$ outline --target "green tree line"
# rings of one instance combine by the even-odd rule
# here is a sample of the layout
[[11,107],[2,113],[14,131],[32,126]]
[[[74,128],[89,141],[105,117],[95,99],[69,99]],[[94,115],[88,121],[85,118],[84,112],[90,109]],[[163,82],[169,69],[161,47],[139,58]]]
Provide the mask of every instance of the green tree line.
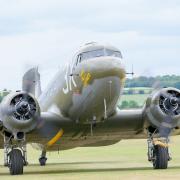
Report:
[[172,75],[166,75],[164,76],[148,77],[142,76],[135,78],[129,79],[129,77],[126,81],[125,86],[126,88],[139,87],[158,87],[156,86],[161,87],[174,87],[180,89],[180,76]]

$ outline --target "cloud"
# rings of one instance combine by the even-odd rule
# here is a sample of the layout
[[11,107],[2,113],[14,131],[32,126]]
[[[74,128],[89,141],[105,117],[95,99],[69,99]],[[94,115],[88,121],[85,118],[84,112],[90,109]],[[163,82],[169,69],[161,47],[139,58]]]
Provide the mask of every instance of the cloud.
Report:
[[146,69],[151,69],[152,74],[176,73],[180,74],[177,67],[180,65],[179,59],[180,43],[180,34],[179,30],[180,26],[180,2],[175,0],[169,1],[155,1],[135,0],[131,1],[127,0],[98,0],[85,0],[87,1],[79,0],[74,1],[70,0],[36,0],[20,0],[10,1],[0,1],[0,60],[1,64],[0,79],[0,89],[6,87],[10,89],[15,89],[21,86],[21,78],[26,64],[38,64],[43,75],[43,86],[45,87],[50,78],[49,74],[53,75],[57,69],[72,58],[78,47],[89,41],[96,41],[106,43],[106,42],[118,47],[122,51],[124,58],[123,62],[130,70],[133,63],[137,74],[141,74]]
[[0,7],[0,20],[2,25],[0,31],[4,34],[12,34],[25,32],[38,31],[46,30],[50,28],[54,28],[73,27],[84,29],[90,29],[94,31],[113,32],[126,31],[139,31],[145,33],[151,33],[155,34],[157,32],[160,36],[160,34],[173,33],[174,29],[177,34],[179,31],[175,29],[180,26],[179,17],[180,19],[180,2],[176,1],[157,1],[153,0],[149,2],[144,0],[136,0],[132,1],[124,0],[118,1],[120,0],[99,0],[98,2],[95,0],[85,0],[87,1],[79,0],[75,1],[67,0],[60,0],[62,1],[55,0],[49,1],[51,0],[41,1],[43,0],[33,1],[28,0],[24,1],[17,0],[12,2],[4,1]]

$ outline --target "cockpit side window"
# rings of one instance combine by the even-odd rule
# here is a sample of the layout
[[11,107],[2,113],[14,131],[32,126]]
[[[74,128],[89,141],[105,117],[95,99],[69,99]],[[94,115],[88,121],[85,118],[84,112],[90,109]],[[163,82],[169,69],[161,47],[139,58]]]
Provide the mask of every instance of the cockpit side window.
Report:
[[77,55],[76,62],[76,67],[81,61],[81,55],[79,55],[81,54]]
[[114,51],[110,49],[106,49],[105,52],[106,50],[106,55],[108,56],[112,56],[122,58],[122,55],[120,51]]

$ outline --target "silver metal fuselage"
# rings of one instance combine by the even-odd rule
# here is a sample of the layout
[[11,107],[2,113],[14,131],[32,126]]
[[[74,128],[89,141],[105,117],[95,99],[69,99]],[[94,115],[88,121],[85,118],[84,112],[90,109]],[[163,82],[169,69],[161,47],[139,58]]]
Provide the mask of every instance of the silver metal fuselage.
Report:
[[[83,146],[101,146],[114,144],[124,138],[137,138],[136,134],[142,127],[142,110],[122,112],[122,116],[120,119],[114,114],[117,114],[117,104],[122,93],[125,80],[125,69],[122,63],[122,57],[108,54],[106,57],[105,49],[108,49],[113,52],[120,54],[120,51],[114,47],[95,44],[83,47],[77,54],[75,58],[72,62],[65,66],[65,68],[59,71],[48,87],[41,95],[38,100],[42,112],[49,112],[57,114],[61,117],[59,121],[55,123],[52,119],[53,130],[50,131],[48,123],[43,137],[42,133],[38,134],[38,130],[29,136],[28,141],[33,143],[33,139],[36,138],[36,142],[45,145],[49,139],[55,135],[61,128],[64,130],[64,134],[60,140],[48,150],[67,149]],[[104,51],[104,55],[89,58],[80,61],[78,60],[79,54],[93,52],[100,49]]]
[[[112,124],[114,128],[104,122],[115,113],[120,96],[124,87],[125,75],[125,70],[122,64],[122,59],[116,57],[105,56],[101,57],[93,58],[76,65],[72,62],[63,69],[64,70],[59,71],[48,87],[38,99],[40,104],[41,110],[43,112],[49,111],[60,115],[70,121],[70,123],[64,123],[57,124],[56,128],[57,128],[56,132],[51,132],[53,136],[60,128],[64,128],[64,134],[59,143],[53,146],[51,150],[56,150],[60,147],[62,149],[68,149],[80,146],[97,146],[113,144],[121,140],[120,132],[121,126],[117,128],[117,124]],[[44,144],[48,141],[44,139],[39,139],[39,144],[40,143]],[[93,136],[92,133],[92,125],[97,127],[93,129]],[[108,136],[110,132],[112,136]],[[38,141],[37,137],[35,141]],[[85,141],[81,139],[87,139]]]
[[[109,116],[115,111],[120,95],[122,91],[125,78],[125,69],[124,69],[120,58],[112,57],[99,57],[95,58],[86,60],[76,66],[70,64],[62,71],[58,72],[55,78],[50,84],[47,90],[40,96],[39,100],[42,111],[52,111],[60,114],[65,117],[73,120],[80,123],[90,123],[93,121],[97,122],[101,122]],[[85,82],[88,75],[90,76],[88,82]]]

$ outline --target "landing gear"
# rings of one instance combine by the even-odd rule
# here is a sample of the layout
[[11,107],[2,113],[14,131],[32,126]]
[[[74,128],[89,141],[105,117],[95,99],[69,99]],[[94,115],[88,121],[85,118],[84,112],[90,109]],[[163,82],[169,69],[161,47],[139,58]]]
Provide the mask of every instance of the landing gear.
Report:
[[17,149],[13,149],[9,154],[9,164],[8,164],[11,176],[12,175],[18,175],[23,174],[23,172],[24,160],[22,155],[21,150]]
[[46,152],[47,151],[43,150],[40,158],[39,159],[40,166],[45,166],[46,164],[47,159],[46,156]]
[[164,138],[157,138],[159,139],[152,138],[152,136],[151,135],[148,139],[148,160],[152,162],[154,170],[155,169],[167,169],[168,165],[168,161],[172,160],[171,159],[169,152],[168,143],[168,139]]
[[25,139],[18,140],[14,140],[12,136],[8,136],[4,135],[4,166],[10,167],[9,168],[9,170],[11,175],[19,175],[23,174],[23,167],[27,165],[28,165],[27,158],[26,146]]
[[168,155],[169,157],[168,152],[168,148],[159,146],[160,145],[156,145],[154,148],[154,153],[153,151],[154,155],[153,160],[153,165],[154,169],[167,169],[168,165]]

